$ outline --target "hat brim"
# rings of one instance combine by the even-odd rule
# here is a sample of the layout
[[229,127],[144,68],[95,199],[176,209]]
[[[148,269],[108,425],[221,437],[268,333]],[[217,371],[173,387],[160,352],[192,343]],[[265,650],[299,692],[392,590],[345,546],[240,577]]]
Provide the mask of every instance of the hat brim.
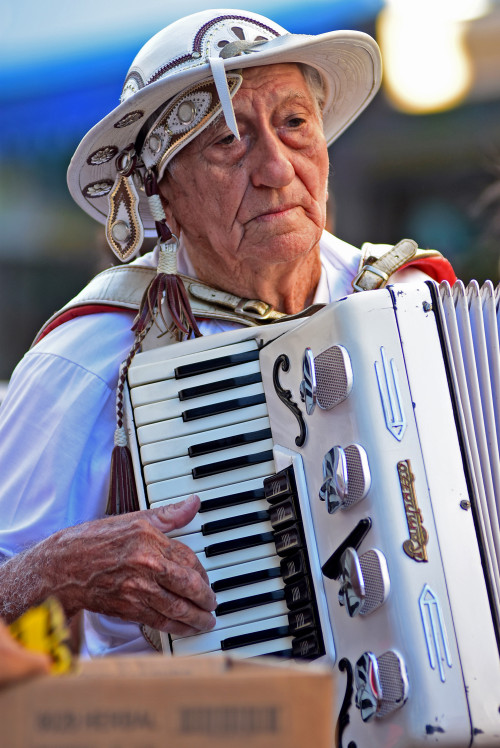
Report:
[[[314,67],[321,73],[326,85],[326,95],[323,113],[323,126],[327,145],[333,143],[370,103],[380,87],[382,68],[379,48],[370,35],[355,31],[334,31],[315,36],[286,34],[256,48],[252,53],[223,60],[226,71],[282,63],[303,63]],[[79,206],[100,223],[106,223],[109,208],[108,194],[116,175],[115,157],[127,146],[134,143],[140,131],[152,113],[185,88],[212,75],[209,62],[201,61],[198,65],[187,70],[177,71],[145,86],[118,106],[90,130],[80,143],[68,167],[68,185],[71,195]],[[141,194],[139,208],[146,235],[154,234],[154,225],[145,196]]]

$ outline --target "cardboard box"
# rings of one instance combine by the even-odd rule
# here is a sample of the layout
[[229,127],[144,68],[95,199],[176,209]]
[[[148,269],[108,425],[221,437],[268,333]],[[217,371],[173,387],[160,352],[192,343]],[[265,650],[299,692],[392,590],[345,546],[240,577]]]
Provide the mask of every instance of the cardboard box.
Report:
[[240,660],[221,657],[169,658],[160,656],[114,657],[78,663],[76,672],[68,675],[41,677],[0,691],[1,748],[161,748],[287,748],[333,748],[333,721],[334,687],[332,669],[316,664],[291,664],[268,660]]

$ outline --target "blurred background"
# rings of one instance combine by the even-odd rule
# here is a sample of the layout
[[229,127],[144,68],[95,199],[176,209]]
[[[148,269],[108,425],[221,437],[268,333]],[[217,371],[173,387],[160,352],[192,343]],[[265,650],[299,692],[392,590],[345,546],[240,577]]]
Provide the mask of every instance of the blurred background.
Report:
[[[434,247],[448,256],[463,281],[492,279],[496,285],[500,277],[500,0],[265,0],[229,6],[263,13],[295,33],[317,33],[347,27],[371,33],[380,43],[384,60],[384,88],[371,105],[331,149],[331,218],[335,234],[359,247],[365,241],[394,243],[406,236],[414,239],[423,247]],[[117,105],[127,69],[139,48],[154,33],[180,16],[177,4],[163,0],[91,0],[69,3],[58,0],[3,0],[1,17],[0,82],[2,101],[0,131],[0,380],[7,380],[44,320],[76,293],[95,272],[115,262],[104,241],[103,228],[74,205],[66,187],[66,167],[78,143],[90,127]],[[184,1],[182,15],[214,6],[213,2]]]

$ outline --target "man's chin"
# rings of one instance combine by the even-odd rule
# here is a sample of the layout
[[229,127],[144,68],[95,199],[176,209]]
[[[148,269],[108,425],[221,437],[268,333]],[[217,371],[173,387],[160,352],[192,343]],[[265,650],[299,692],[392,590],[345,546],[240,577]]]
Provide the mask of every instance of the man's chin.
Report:
[[286,231],[270,236],[255,245],[254,249],[251,254],[252,257],[257,258],[264,264],[271,264],[292,263],[298,259],[306,257],[315,249],[319,250],[319,240],[322,232],[299,232],[295,229]]

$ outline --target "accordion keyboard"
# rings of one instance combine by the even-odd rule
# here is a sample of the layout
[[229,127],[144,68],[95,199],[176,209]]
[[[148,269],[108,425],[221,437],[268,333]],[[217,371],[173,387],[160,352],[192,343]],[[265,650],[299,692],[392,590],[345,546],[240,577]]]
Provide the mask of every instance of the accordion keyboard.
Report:
[[272,436],[260,371],[258,343],[252,338],[203,355],[185,356],[133,367],[128,376],[145,490],[143,502],[152,507],[167,504],[195,492],[201,499],[200,511],[191,524],[173,533],[195,552],[206,570],[218,600],[217,623],[212,632],[183,638],[169,637],[168,644],[174,655],[191,655],[230,651],[244,657],[271,654],[276,656],[313,659],[325,653],[299,503],[292,468],[282,474],[277,490]]

